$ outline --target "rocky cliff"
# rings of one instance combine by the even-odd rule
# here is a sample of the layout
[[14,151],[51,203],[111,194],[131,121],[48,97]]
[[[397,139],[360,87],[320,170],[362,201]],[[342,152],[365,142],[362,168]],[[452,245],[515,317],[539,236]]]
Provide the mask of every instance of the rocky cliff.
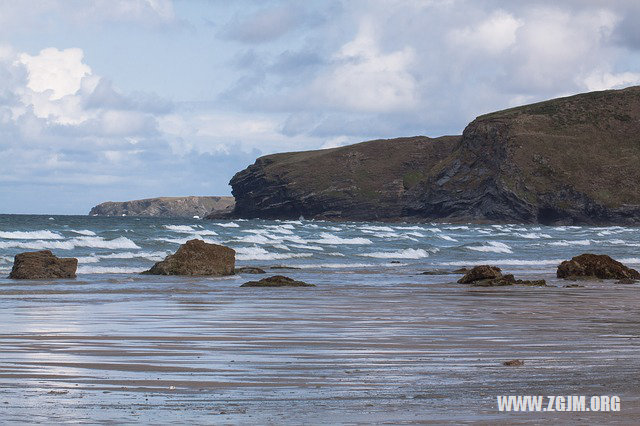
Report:
[[192,217],[197,216],[201,218],[211,213],[227,214],[232,211],[235,203],[233,197],[202,196],[190,196],[186,197],[165,197],[119,202],[104,202],[92,208],[88,215],[97,216],[143,216],[166,217]]
[[285,218],[297,217],[354,220],[429,220],[561,224],[640,224],[640,86],[627,89],[588,93],[519,107],[481,116],[468,125],[461,136],[432,139],[420,137],[372,141],[334,149],[272,155],[260,158],[251,166],[235,175],[231,181],[236,203],[234,215],[242,217]]
[[368,220],[382,220],[400,217],[404,212],[403,198],[407,190],[415,186],[436,163],[446,158],[460,137],[445,137],[434,139],[423,137],[413,137],[388,140],[378,140],[332,149],[271,155],[259,158],[253,165],[235,175],[230,182],[236,201],[234,215],[241,217],[280,218],[314,218]]

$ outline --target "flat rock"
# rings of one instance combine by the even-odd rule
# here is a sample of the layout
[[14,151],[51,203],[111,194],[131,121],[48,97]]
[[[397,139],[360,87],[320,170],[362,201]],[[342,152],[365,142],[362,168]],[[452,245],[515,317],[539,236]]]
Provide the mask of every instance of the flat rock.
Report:
[[523,360],[515,359],[513,360],[511,360],[503,362],[503,365],[506,366],[522,366],[525,364]]
[[14,259],[14,263],[9,278],[16,279],[46,279],[69,278],[75,278],[78,261],[76,258],[59,258],[47,250],[35,252],[28,252],[17,254]]
[[233,275],[235,267],[235,251],[228,247],[220,245],[207,243],[201,240],[195,239],[186,242],[185,244],[181,245],[175,254],[167,256],[164,260],[156,263],[150,270],[143,272],[143,274],[158,275],[213,276]]
[[499,267],[486,265],[479,265],[468,271],[457,283],[470,284],[475,287],[491,287],[516,285],[537,286],[545,286],[547,285],[545,280],[527,280],[515,279],[514,275],[510,274],[503,275]]
[[241,267],[235,269],[235,274],[264,274],[267,272],[266,271],[260,268],[256,267]]
[[557,277],[570,280],[579,279],[616,279],[620,280],[627,279],[636,280],[640,279],[640,273],[636,270],[628,267],[606,255],[587,254],[589,253],[574,257],[570,260],[562,262],[557,269]]
[[312,287],[316,285],[312,284],[306,283],[302,281],[297,281],[285,276],[278,275],[258,280],[260,281],[252,281],[242,284],[241,287]]

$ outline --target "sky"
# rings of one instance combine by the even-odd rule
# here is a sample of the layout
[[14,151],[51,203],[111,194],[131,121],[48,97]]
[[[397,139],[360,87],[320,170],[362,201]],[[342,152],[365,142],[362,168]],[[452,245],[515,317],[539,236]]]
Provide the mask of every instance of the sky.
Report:
[[335,0],[309,1],[241,0],[0,0],[0,213],[85,214],[97,203],[162,196],[229,195],[229,178],[264,154],[335,147],[366,140],[405,136],[459,134],[476,115],[564,95],[640,84],[640,1],[538,0],[519,2],[504,0]]

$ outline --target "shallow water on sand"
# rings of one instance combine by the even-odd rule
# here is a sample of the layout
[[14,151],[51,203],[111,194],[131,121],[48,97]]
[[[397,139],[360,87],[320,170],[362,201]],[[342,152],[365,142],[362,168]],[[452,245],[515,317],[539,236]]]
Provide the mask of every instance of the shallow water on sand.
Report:
[[[79,278],[53,282],[0,280],[0,422],[5,423],[41,422],[250,423],[400,423],[457,421],[552,423],[634,422],[640,417],[640,356],[640,286],[601,282],[583,283],[585,288],[568,288],[554,277],[556,261],[587,251],[606,253],[637,267],[639,231],[633,228],[563,228],[500,226],[349,224],[248,221],[220,222],[119,218],[0,216],[0,255],[10,259],[16,252],[48,248],[61,256],[81,257]],[[238,265],[288,265],[302,268],[277,272],[318,285],[313,288],[275,289],[238,288],[255,275],[214,278],[148,277],[135,274],[197,234],[238,249]],[[621,395],[620,413],[497,413],[496,394],[552,395]],[[458,275],[421,275],[422,270],[456,267],[476,263],[496,263],[519,278],[546,278],[552,287],[473,288],[455,283]],[[523,367],[503,367],[503,360],[524,359]],[[5,276],[12,262],[0,263]]]

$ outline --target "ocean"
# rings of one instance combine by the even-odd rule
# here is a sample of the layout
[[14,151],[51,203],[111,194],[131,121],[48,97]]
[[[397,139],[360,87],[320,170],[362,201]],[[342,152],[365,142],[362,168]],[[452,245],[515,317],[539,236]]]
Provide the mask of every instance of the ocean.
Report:
[[[609,282],[580,282],[581,288],[568,288],[554,276],[558,263],[584,252],[606,254],[637,270],[640,266],[640,229],[628,227],[426,224],[242,220],[225,221],[120,217],[0,215],[0,419],[3,423],[87,421],[96,422],[276,423],[280,421],[318,423],[482,421],[490,422],[514,420],[496,409],[496,395],[621,395],[622,409],[617,418],[624,421],[640,414],[640,393],[636,375],[640,368],[640,285]],[[194,237],[236,249],[236,266],[255,266],[317,285],[312,288],[266,289],[240,288],[241,283],[265,276],[197,277],[144,276],[139,274]],[[78,277],[72,280],[19,281],[6,279],[16,253],[46,249],[79,260]],[[454,269],[479,264],[496,265],[522,279],[546,279],[550,287],[475,288],[455,283],[461,275],[426,275],[421,272]],[[576,420],[576,413],[518,413],[515,420],[530,423]],[[503,367],[508,359],[524,359],[523,367]]]

